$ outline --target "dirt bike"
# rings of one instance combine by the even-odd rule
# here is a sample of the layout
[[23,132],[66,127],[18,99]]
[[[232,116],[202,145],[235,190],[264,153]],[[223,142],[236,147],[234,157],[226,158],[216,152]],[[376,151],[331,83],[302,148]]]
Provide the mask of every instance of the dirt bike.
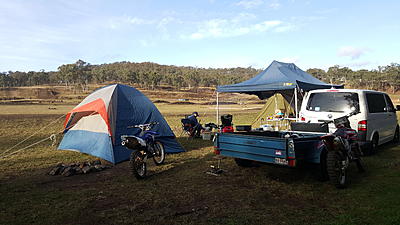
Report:
[[121,138],[122,141],[121,144],[129,149],[133,150],[130,157],[130,167],[133,174],[137,179],[142,179],[146,177],[147,169],[147,162],[146,164],[148,158],[153,158],[153,160],[156,165],[159,165],[163,163],[165,159],[165,153],[164,146],[161,142],[156,140],[156,136],[158,133],[151,130],[154,125],[159,124],[156,122],[151,122],[153,123],[135,125],[133,126],[128,126],[128,128],[138,128],[142,130],[138,136],[132,135],[122,135]]
[[359,172],[364,172],[365,170],[361,160],[362,152],[360,148],[359,144],[357,140],[357,131],[351,128],[348,118],[352,116],[357,114],[358,112],[354,111],[347,115],[337,118],[332,121],[328,121],[323,123],[324,124],[334,123],[335,127],[337,128],[335,132],[331,134],[323,136],[321,138],[327,150],[326,159],[326,174],[329,178],[330,182],[338,188],[343,188],[347,187],[348,183],[348,170],[350,162],[355,162],[357,166]]

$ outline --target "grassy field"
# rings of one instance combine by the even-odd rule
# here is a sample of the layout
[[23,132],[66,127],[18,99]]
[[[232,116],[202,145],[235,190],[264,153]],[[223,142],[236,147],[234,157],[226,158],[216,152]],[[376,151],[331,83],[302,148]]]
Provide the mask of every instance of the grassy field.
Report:
[[[306,165],[293,169],[264,165],[244,169],[237,166],[232,159],[223,159],[222,168],[227,171],[220,176],[212,176],[205,173],[211,166],[216,164],[211,141],[178,137],[179,141],[188,152],[167,156],[165,165],[157,167],[151,164],[149,179],[138,181],[130,175],[127,161],[101,172],[69,177],[46,175],[50,168],[61,162],[68,163],[94,160],[91,156],[69,151],[58,151],[49,140],[0,161],[0,224],[394,224],[400,224],[400,146],[386,145],[381,148],[378,154],[364,158],[367,169],[366,174],[351,173],[351,183],[349,189],[339,190],[328,183],[318,181],[314,166]],[[0,153],[5,151],[33,133],[36,133],[28,142],[15,148],[19,149],[58,132],[62,129],[63,116],[73,105],[36,104],[38,105],[0,105]],[[196,111],[200,112],[202,123],[215,121],[215,111],[212,105],[186,105],[156,104],[178,136],[180,132],[180,118],[184,115]],[[262,105],[222,105],[221,113],[233,113],[235,124],[249,124]],[[351,171],[357,170],[352,166]]]

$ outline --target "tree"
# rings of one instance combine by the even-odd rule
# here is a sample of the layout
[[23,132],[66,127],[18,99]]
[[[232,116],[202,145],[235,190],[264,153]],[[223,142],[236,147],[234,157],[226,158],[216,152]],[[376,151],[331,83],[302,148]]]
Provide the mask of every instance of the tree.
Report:
[[90,71],[90,64],[87,63],[79,59],[76,63],[72,64],[66,64],[59,67],[58,70],[61,79],[65,82],[67,86],[71,84],[75,85],[76,84],[80,84],[82,88],[82,90],[86,90],[88,84],[91,80],[92,75]]

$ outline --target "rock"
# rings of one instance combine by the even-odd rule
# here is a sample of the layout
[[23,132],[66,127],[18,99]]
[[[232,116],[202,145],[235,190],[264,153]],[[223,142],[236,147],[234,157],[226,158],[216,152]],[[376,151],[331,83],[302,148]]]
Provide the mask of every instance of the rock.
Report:
[[75,168],[75,173],[78,174],[82,174],[83,172],[81,168],[79,167],[75,167],[74,170]]
[[101,165],[101,161],[100,160],[96,160],[92,162],[92,165]]
[[95,165],[94,167],[97,171],[101,171],[107,168],[105,167],[107,166],[101,165]]
[[62,163],[57,164],[57,166],[51,169],[48,174],[53,176],[56,175],[71,176],[75,174],[84,174],[92,172],[101,171],[112,167],[112,165],[109,165],[105,163],[102,163],[101,160],[93,160],[95,161],[87,162],[83,162],[81,163],[77,162],[66,165]]
[[53,176],[56,175],[61,174],[59,173],[63,170],[63,166],[57,166],[53,168],[49,171],[49,172],[48,174]]
[[69,166],[65,168],[64,169],[61,174],[61,175],[66,176],[66,177],[71,176],[75,174],[75,171],[73,167]]
[[87,165],[82,168],[82,172],[85,174],[90,172],[91,171],[91,167]]

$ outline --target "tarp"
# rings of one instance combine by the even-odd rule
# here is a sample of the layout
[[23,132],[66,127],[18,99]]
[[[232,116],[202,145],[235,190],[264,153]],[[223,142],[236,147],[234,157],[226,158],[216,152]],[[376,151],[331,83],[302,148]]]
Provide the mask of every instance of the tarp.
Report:
[[252,127],[257,127],[264,123],[269,117],[275,117],[277,114],[277,110],[279,110],[282,114],[283,112],[283,118],[287,118],[291,116],[294,117],[295,115],[294,109],[291,106],[281,94],[275,94],[267,100],[264,106],[258,115],[254,120],[252,123]]
[[325,83],[305,72],[292,63],[286,63],[275,61],[273,61],[266,69],[251,79],[236,84],[220,86],[216,87],[218,92],[235,92],[240,93],[255,94],[261,99],[266,99],[278,92],[286,95],[290,95],[296,87],[301,92],[317,89],[332,88],[330,87],[343,88],[343,85],[333,85]]
[[58,148],[61,150],[73,150],[93,155],[111,162],[115,164],[129,159],[131,151],[125,147],[121,145],[121,135],[137,135],[141,132],[139,128],[128,128],[128,126],[153,122],[159,122],[152,130],[159,134],[156,139],[163,143],[167,153],[172,153],[183,152],[184,150],[176,140],[173,132],[166,121],[153,103],[148,98],[135,88],[126,85],[114,84],[99,89],[88,96],[85,99],[66,115],[64,136]]

